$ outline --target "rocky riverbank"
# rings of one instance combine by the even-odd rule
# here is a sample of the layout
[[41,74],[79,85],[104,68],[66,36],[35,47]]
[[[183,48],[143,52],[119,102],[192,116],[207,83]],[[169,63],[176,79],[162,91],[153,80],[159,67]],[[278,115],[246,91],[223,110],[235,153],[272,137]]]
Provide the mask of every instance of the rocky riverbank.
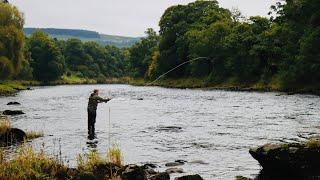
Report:
[[281,92],[285,93],[289,95],[296,94],[309,94],[320,95],[320,89],[317,85],[313,86],[307,86],[283,87],[280,83],[276,82],[272,82],[268,84],[256,83],[240,83],[230,82],[216,83],[210,82],[205,79],[197,78],[191,78],[169,79],[161,79],[155,82],[151,83],[152,82],[147,80],[136,78],[127,77],[115,78],[110,78],[101,80],[72,77],[63,76],[60,80],[50,82],[28,81],[12,81],[4,82],[0,83],[0,96],[5,96],[14,94],[21,90],[31,89],[27,86],[42,86],[47,85],[51,86],[60,85],[68,85],[91,84],[128,84],[136,86],[157,86],[169,88],[190,89],[203,89],[214,90],[237,91],[260,92]]

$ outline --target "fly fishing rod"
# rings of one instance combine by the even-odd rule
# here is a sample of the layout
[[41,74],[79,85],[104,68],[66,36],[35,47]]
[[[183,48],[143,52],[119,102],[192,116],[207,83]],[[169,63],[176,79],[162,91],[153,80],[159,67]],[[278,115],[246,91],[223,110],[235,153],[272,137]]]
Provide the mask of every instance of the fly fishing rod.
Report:
[[150,83],[147,84],[147,86],[149,86],[156,82],[163,77],[173,71],[186,64],[192,62],[200,60],[210,60],[210,58],[208,57],[199,57],[195,58],[191,60],[184,62],[173,68],[161,75],[156,79]]

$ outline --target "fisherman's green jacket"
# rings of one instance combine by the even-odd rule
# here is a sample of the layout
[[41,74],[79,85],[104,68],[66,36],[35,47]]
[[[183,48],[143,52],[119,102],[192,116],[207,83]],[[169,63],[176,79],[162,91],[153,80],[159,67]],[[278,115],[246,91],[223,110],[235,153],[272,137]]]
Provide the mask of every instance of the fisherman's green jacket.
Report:
[[109,99],[104,99],[97,95],[94,94],[90,94],[92,95],[89,97],[88,107],[88,111],[96,111],[97,109],[98,103],[105,102],[109,101],[107,100]]

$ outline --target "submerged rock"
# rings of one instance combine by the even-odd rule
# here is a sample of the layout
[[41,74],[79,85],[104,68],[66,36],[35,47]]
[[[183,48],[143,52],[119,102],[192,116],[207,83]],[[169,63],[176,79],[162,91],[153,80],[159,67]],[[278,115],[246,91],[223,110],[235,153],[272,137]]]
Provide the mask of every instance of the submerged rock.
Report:
[[184,165],[184,163],[182,162],[168,162],[170,163],[166,163],[165,166],[169,167],[178,166]]
[[18,102],[10,102],[8,103],[6,104],[8,105],[22,105]]
[[156,131],[157,132],[178,132],[176,133],[181,132],[182,132],[182,127],[174,126],[161,126],[157,128]]
[[24,141],[26,137],[26,133],[23,131],[19,129],[15,128],[12,128],[8,129],[4,132],[0,134],[0,143],[2,146],[6,146],[11,145],[17,143],[23,142]]
[[155,164],[149,163],[147,163],[143,165],[143,168],[146,169],[150,169],[151,167],[151,169],[159,167]]
[[169,174],[178,173],[184,173],[184,170],[181,168],[170,168],[165,171]]
[[250,149],[249,152],[252,156],[255,159],[259,162],[265,172],[284,172],[305,173],[311,174],[315,173],[320,174],[320,139],[312,139],[305,143],[277,144],[267,144],[260,147]]
[[196,164],[206,165],[210,164],[202,160],[195,160],[188,163],[192,164]]
[[18,115],[25,114],[23,111],[19,110],[5,110],[3,113],[3,115]]
[[173,162],[166,163],[165,166],[170,167],[177,166],[181,166],[185,164],[186,163],[188,162],[184,160],[177,160]]
[[203,179],[200,175],[196,174],[197,175],[189,175],[175,178],[175,180],[203,180]]

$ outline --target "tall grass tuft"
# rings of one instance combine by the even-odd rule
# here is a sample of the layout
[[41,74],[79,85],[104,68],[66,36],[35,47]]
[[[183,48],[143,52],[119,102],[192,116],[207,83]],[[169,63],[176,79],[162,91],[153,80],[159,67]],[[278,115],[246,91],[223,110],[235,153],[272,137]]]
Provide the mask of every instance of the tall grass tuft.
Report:
[[3,149],[1,147],[0,150],[0,164],[2,164],[5,160],[5,153]]
[[[24,145],[18,150],[17,154],[13,156],[12,160],[6,160],[3,155],[1,155],[0,166],[1,171],[0,172],[0,179],[48,179],[52,176],[51,172],[58,172],[58,168],[62,168],[59,164],[55,159],[49,157],[45,154],[43,150],[38,153],[34,152],[32,148],[29,146]],[[4,154],[3,152],[0,154]]]
[[102,157],[100,156],[98,152],[94,151],[90,151],[87,155],[78,155],[77,160],[77,165],[79,170],[82,171],[92,171],[96,165],[100,164],[104,162]]
[[35,139],[41,137],[45,136],[44,135],[44,133],[43,132],[29,131],[27,132],[26,133],[27,139],[25,140],[30,140]]
[[310,140],[306,142],[305,147],[308,148],[320,148],[320,139],[318,138],[311,138]]
[[9,119],[5,116],[1,116],[0,119],[0,134],[4,134],[8,130],[12,127],[11,126]]
[[118,166],[122,166],[123,160],[123,156],[121,151],[118,145],[117,144],[113,144],[112,147],[110,147],[107,153],[108,161],[111,163],[118,165]]

